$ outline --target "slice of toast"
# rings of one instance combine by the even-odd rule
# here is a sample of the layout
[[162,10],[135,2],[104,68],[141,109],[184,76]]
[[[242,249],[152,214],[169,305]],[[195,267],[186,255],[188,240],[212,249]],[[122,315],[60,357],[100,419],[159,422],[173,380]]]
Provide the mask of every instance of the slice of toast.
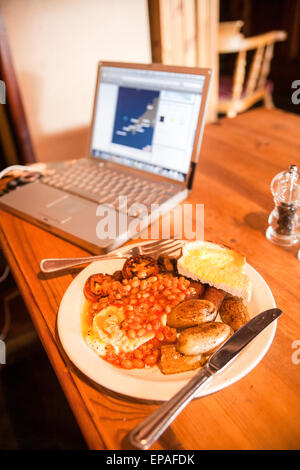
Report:
[[181,257],[178,261],[178,272],[187,277],[205,284],[209,285],[243,299],[250,302],[252,288],[250,280],[244,272],[246,261],[244,257],[234,250],[224,246],[209,242],[201,241],[187,243],[183,248],[183,253]]
[[166,345],[161,345],[161,357],[160,361],[159,366],[163,374],[171,374],[183,372],[196,369],[202,366],[206,362],[206,358],[202,355],[196,356],[187,356],[177,352],[174,344],[170,344]]

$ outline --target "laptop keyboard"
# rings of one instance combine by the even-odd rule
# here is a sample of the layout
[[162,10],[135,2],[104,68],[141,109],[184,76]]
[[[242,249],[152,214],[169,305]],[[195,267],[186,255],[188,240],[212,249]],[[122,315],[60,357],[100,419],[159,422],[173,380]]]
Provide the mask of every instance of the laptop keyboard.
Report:
[[[172,184],[156,182],[124,172],[107,167],[104,163],[100,163],[92,159],[80,159],[58,169],[53,174],[42,177],[41,182],[50,186],[87,199],[97,203],[113,205],[116,210],[127,213],[133,203],[141,203],[147,206],[148,211],[151,205],[155,203],[161,205],[178,192],[178,187]],[[122,203],[119,199],[120,196],[127,196],[127,204]],[[140,215],[138,210],[133,212],[131,210],[131,215],[136,216]]]

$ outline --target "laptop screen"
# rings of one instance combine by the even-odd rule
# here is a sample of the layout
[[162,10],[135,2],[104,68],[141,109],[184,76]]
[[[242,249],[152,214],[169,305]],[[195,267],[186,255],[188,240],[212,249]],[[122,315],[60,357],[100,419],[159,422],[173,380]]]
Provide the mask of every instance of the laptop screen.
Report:
[[92,155],[104,159],[181,181],[185,181],[189,169],[205,79],[205,75],[186,74],[160,71],[103,66],[101,70],[101,77],[97,91],[92,139]]

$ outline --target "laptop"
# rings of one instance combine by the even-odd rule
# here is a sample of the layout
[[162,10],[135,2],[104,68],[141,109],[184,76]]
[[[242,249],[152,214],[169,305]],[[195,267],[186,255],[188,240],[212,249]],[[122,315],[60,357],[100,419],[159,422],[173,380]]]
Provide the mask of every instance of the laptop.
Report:
[[0,198],[0,206],[94,253],[106,252],[116,248],[143,230],[160,216],[173,208],[186,198],[193,185],[194,172],[199,153],[203,130],[209,89],[212,73],[211,69],[193,68],[155,64],[148,65],[110,62],[101,62],[98,67],[98,73],[87,157],[65,162],[40,177],[37,181],[21,186]]

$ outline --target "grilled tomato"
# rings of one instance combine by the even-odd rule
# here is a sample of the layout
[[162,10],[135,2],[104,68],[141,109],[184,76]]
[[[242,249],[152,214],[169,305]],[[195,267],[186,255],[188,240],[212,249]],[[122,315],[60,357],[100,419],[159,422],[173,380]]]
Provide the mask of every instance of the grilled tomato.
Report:
[[124,279],[130,279],[136,276],[140,281],[154,275],[158,274],[159,268],[158,270],[158,265],[155,260],[148,256],[144,256],[140,255],[141,256],[135,256],[127,259],[123,267],[122,272]]
[[92,302],[96,302],[99,298],[108,296],[111,285],[112,277],[111,275],[98,273],[100,274],[95,274],[90,276],[87,280],[84,287],[84,294],[87,299]]

